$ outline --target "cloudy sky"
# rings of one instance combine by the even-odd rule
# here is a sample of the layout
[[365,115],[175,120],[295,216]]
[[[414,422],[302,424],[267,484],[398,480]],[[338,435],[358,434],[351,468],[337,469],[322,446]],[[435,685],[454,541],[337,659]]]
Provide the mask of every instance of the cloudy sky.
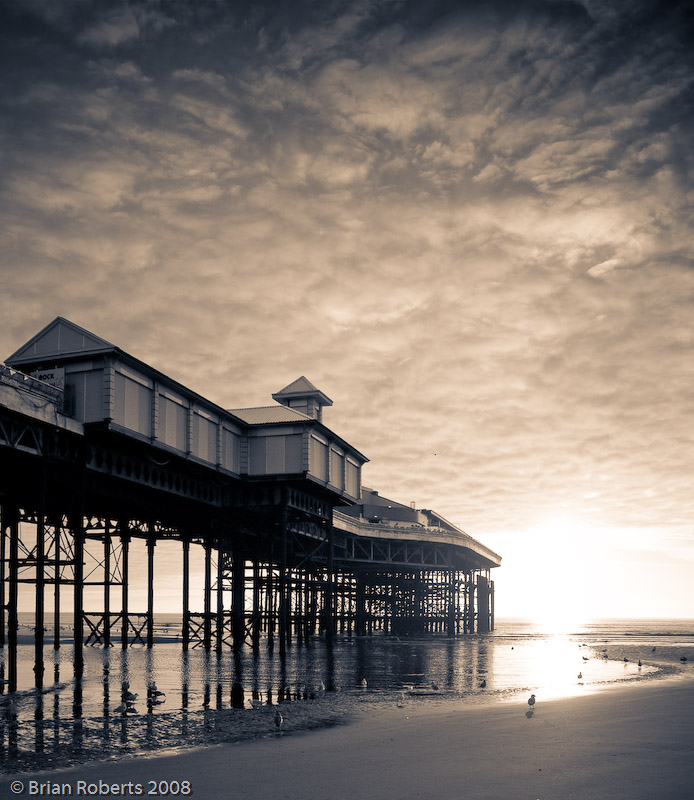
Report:
[[365,0],[296,2],[1,0],[0,358],[6,357],[59,314],[92,331],[226,408],[265,405],[273,393],[303,374],[333,399],[324,421],[369,457],[363,483],[401,502],[433,508],[505,557],[496,575],[498,614],[534,613],[548,606],[569,614],[694,616],[693,365],[692,251],[694,15],[683,3],[634,0],[514,0],[471,3]]

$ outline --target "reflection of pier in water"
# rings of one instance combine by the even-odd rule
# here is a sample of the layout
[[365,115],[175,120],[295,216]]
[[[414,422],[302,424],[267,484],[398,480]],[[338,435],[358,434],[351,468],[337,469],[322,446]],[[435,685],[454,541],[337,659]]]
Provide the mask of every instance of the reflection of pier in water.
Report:
[[[17,689],[19,587],[32,586],[36,609],[33,638],[35,685],[40,692],[46,685],[44,656],[47,588],[53,587],[54,648],[60,647],[59,622],[65,593],[70,592],[76,686],[82,681],[85,643],[107,647],[154,644],[155,549],[159,542],[179,542],[181,555],[179,576],[167,574],[166,581],[181,586],[180,648],[221,652],[264,643],[284,654],[289,647],[319,636],[329,642],[336,633],[363,634],[379,631],[400,635],[481,633],[493,629],[493,584],[488,575],[500,557],[436,514],[386,500],[360,485],[365,456],[322,424],[322,410],[332,401],[302,377],[273,396],[275,406],[226,411],[91,333],[59,317],[15,353],[0,370],[0,567],[0,645],[6,648],[6,685],[11,693]],[[143,542],[147,561],[146,609],[132,609],[131,545]],[[204,553],[203,612],[195,613],[191,601],[191,549]],[[85,609],[85,590],[100,593],[100,609]]]
[[[363,702],[395,704],[404,691],[408,702],[419,703],[477,694],[480,680],[492,673],[493,664],[485,637],[398,640],[386,637],[339,637],[332,643],[317,641],[310,647],[297,647],[283,654],[265,647],[254,650],[250,644],[233,651],[230,658],[202,649],[186,652],[174,645],[123,650],[91,649],[86,653],[84,680],[72,681],[71,647],[67,646],[54,655],[53,686],[43,691],[22,691],[15,693],[15,718],[0,719],[0,758],[17,770],[149,750],[179,747],[184,744],[274,736],[273,710],[280,704],[288,730],[336,724]],[[146,690],[154,682],[165,694],[165,701],[157,705]],[[122,709],[124,686],[138,696],[129,712]],[[360,684],[367,675],[369,688],[365,691]],[[431,691],[434,680],[440,689]]]

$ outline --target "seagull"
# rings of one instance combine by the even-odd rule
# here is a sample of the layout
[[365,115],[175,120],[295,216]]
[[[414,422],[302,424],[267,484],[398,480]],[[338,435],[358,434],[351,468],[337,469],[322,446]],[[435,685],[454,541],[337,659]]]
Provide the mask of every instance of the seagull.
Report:
[[433,690],[436,691],[440,690],[439,689],[439,685],[435,682],[432,681],[431,685]]
[[361,682],[361,687],[364,689],[366,689],[368,684],[367,683],[367,679],[364,677]]
[[158,697],[165,697],[165,693],[157,689],[156,683],[152,682],[148,688],[149,693],[153,696]]
[[680,659],[681,662],[686,662],[688,660],[687,657],[683,656]]
[[638,661],[638,667],[642,667],[642,663],[640,659]]
[[128,681],[122,683],[122,699],[125,701],[133,701],[138,698],[138,693],[132,693],[129,691],[130,685]]
[[581,658],[585,661],[588,661],[589,659],[589,658],[584,656]]
[[275,726],[277,731],[280,731],[281,728],[283,723],[283,717],[279,710],[275,711],[274,720]]
[[256,699],[250,698],[249,697],[248,702],[252,708],[257,710],[262,709],[263,705],[263,703],[262,699]]
[[582,672],[579,672],[577,677],[579,680],[582,679],[583,675],[582,677]]
[[533,694],[532,693],[530,697],[528,700],[528,705],[532,710],[535,704],[535,695]]
[[480,688],[486,688],[487,683],[485,678],[480,684]]
[[397,707],[400,708],[404,707],[405,697],[404,692],[401,692],[397,703]]

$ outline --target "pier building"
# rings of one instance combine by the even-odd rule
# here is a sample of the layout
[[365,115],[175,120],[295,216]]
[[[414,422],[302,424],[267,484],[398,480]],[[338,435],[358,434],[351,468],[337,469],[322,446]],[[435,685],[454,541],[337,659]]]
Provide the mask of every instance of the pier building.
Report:
[[[362,487],[361,472],[368,458],[324,424],[322,410],[333,402],[303,376],[273,395],[274,404],[257,408],[225,409],[71,321],[59,316],[0,364],[0,645],[7,646],[8,687],[17,688],[18,586],[28,583],[35,595],[35,671],[37,688],[43,685],[44,622],[51,611],[54,619],[54,646],[59,647],[60,611],[72,611],[76,675],[82,671],[84,645],[153,646],[156,543],[169,539],[180,543],[181,646],[223,650],[246,642],[286,648],[317,635],[384,633],[408,634],[485,632],[493,629],[493,585],[489,571],[500,564],[500,557],[434,512],[398,504]],[[131,607],[130,545],[135,538],[145,541],[147,557],[146,608]],[[204,553],[203,612],[191,611],[190,552],[196,546]],[[98,611],[84,609],[84,588],[97,586],[103,603]]]

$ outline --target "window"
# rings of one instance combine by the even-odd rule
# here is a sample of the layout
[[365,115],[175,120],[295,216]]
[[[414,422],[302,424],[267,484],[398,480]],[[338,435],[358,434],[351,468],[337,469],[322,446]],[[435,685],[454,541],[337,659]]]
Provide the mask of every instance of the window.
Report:
[[159,413],[159,440],[183,452],[187,451],[187,432],[188,410],[181,401],[176,400],[171,397],[160,394]]
[[317,478],[321,480],[327,480],[327,458],[328,450],[327,445],[312,435],[310,439],[310,473]]
[[331,448],[330,453],[330,484],[340,489],[344,489],[344,456],[337,451]]
[[200,458],[213,463],[217,464],[217,426],[214,421],[202,412],[196,411],[194,415],[193,443],[192,452]]
[[114,421],[119,424],[129,429],[148,436],[151,436],[151,419],[152,389],[144,382],[130,377],[120,372],[115,373]]

